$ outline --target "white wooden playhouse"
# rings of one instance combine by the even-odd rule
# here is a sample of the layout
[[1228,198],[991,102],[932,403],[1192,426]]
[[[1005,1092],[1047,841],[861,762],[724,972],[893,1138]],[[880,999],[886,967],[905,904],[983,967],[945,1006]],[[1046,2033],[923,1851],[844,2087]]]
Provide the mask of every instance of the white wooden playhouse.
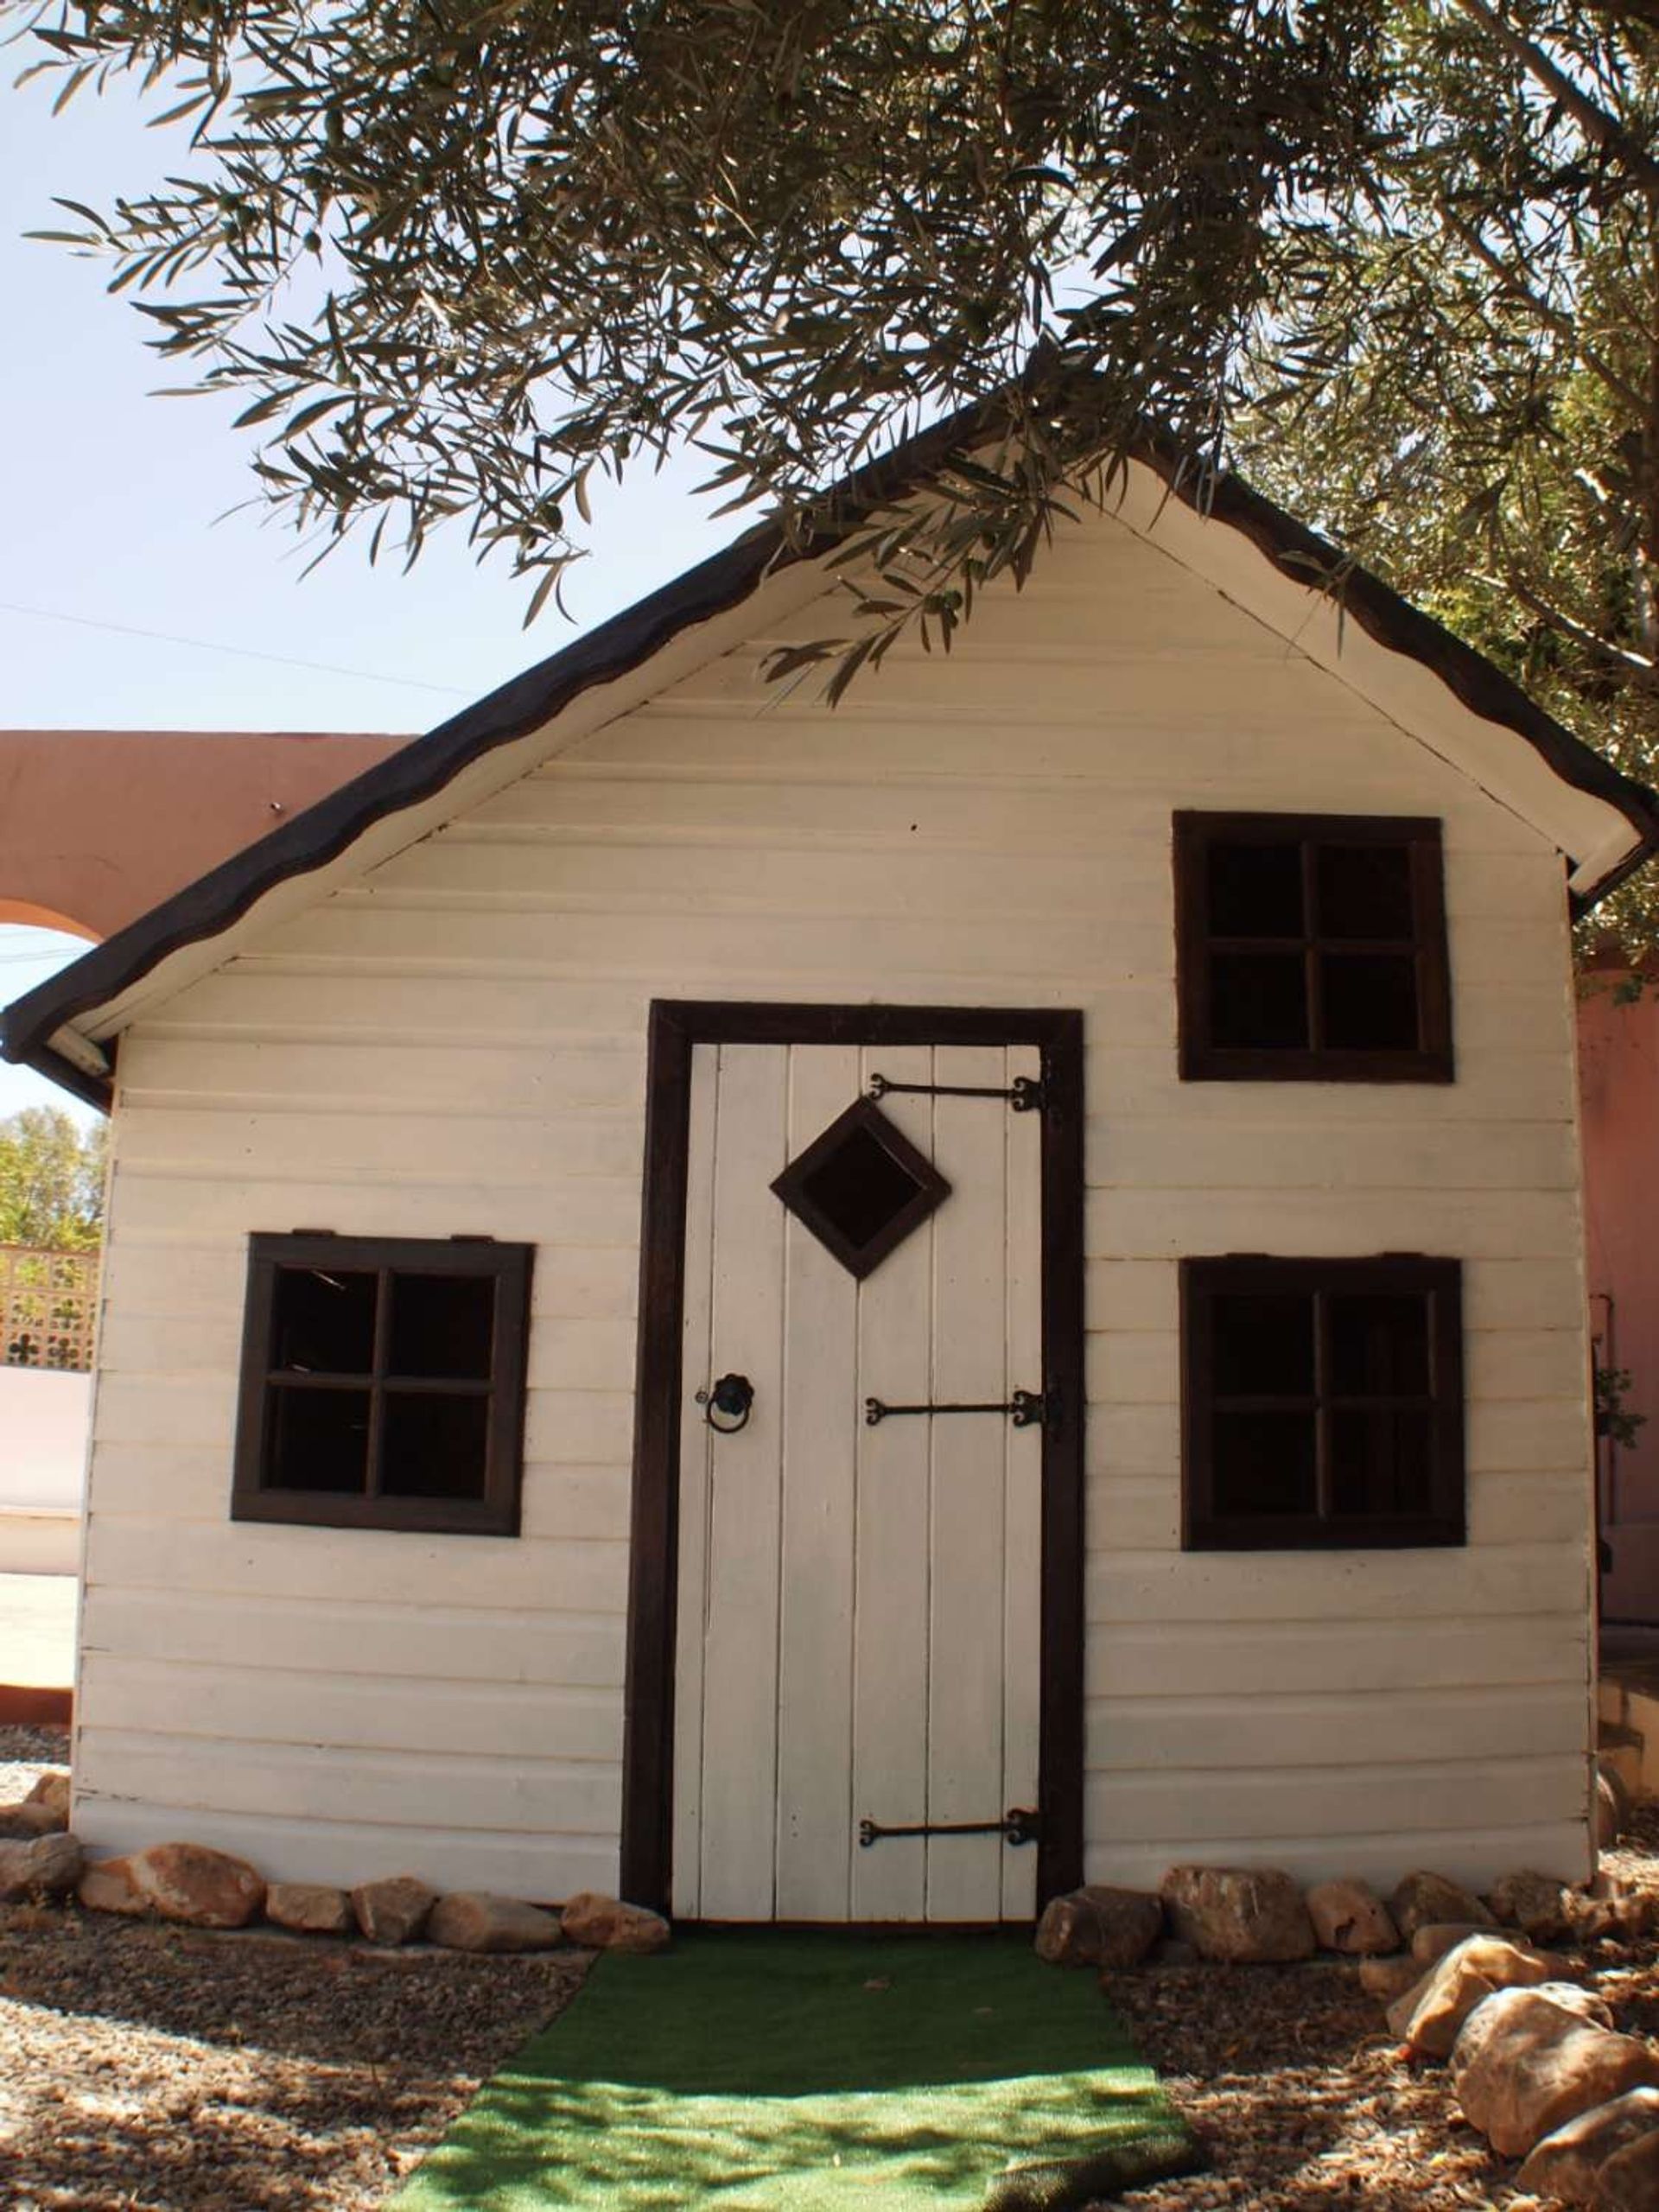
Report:
[[[835,708],[761,677],[767,649],[845,629],[823,540],[795,555],[765,529],[365,774],[97,949],[10,1011],[6,1050],[114,1108],[114,1155],[74,1738],[77,1830],[102,1851],[182,1836],[238,1850],[273,1876],[342,1881],[398,1872],[538,1898],[614,1888],[691,1917],[810,1922],[1017,1920],[1078,1878],[1147,1883],[1179,1859],[1389,1878],[1417,1864],[1478,1880],[1518,1863],[1580,1878],[1592,1860],[1592,1497],[1568,917],[1653,849],[1654,805],[1439,627],[1361,575],[1337,602],[1308,583],[1319,542],[1235,481],[1200,512],[1150,447],[1103,507],[1062,527],[1025,591],[991,588],[949,658],[900,648]],[[922,497],[950,442],[936,432],[865,486]]]

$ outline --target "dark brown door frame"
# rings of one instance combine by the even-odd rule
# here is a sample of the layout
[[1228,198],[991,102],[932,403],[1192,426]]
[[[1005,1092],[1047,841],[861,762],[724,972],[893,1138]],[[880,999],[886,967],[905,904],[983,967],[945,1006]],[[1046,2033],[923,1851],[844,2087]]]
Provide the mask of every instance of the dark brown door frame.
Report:
[[1078,1011],[658,1001],[651,1006],[621,1820],[621,1882],[625,1897],[665,1911],[671,1897],[683,1304],[692,1055],[697,1043],[1033,1046],[1039,1048],[1046,1101],[1041,1126],[1043,1388],[1056,1412],[1042,1433],[1039,1799],[1044,1824],[1038,1859],[1039,1905],[1083,1881],[1084,1635],[1084,1026]]

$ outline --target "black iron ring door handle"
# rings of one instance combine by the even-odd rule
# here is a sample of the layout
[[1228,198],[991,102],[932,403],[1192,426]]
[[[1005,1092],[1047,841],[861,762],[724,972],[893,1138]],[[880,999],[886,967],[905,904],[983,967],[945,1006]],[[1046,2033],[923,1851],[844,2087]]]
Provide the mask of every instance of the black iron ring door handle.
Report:
[[716,1380],[710,1388],[696,1392],[696,1402],[704,1408],[704,1419],[709,1427],[721,1433],[735,1433],[746,1426],[751,1415],[754,1395],[753,1386],[747,1376],[738,1374],[726,1374]]

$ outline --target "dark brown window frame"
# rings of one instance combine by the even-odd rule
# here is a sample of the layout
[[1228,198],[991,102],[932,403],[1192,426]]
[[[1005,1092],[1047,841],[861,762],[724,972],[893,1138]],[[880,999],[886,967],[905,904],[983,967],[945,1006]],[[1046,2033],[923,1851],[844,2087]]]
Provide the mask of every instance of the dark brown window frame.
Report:
[[1039,1792],[1043,1825],[1037,1847],[1038,1905],[1084,1880],[1084,1017],[1073,1009],[657,1001],[651,1005],[620,1872],[624,1895],[664,1910],[671,1894],[675,1668],[684,1272],[691,1065],[696,1043],[893,1045],[1034,1045],[1041,1052],[1042,1371],[1051,1410],[1042,1427]]
[[[1447,1547],[1466,1542],[1464,1384],[1459,1261],[1416,1255],[1394,1254],[1359,1259],[1313,1259],[1236,1255],[1184,1259],[1180,1264],[1183,1467],[1183,1548],[1188,1550],[1311,1550]],[[1222,1516],[1215,1510],[1211,1416],[1217,1404],[1212,1304],[1218,1296],[1345,1294],[1423,1296],[1429,1300],[1430,1421],[1433,1456],[1430,1510],[1414,1516]],[[1317,1472],[1321,1496],[1328,1492],[1327,1417],[1339,1395],[1324,1387],[1322,1350],[1311,1399],[1318,1414]]]
[[[532,1246],[480,1237],[443,1239],[376,1237],[304,1230],[251,1234],[232,1500],[232,1520],[429,1533],[516,1536],[519,1524]],[[488,1399],[486,1479],[483,1497],[469,1499],[316,1491],[273,1485],[264,1479],[264,1435],[271,1389],[283,1388],[270,1366],[276,1283],[281,1269],[327,1268],[339,1272],[488,1277],[495,1282],[494,1325],[489,1379],[478,1394]],[[374,1370],[360,1380],[377,1408],[388,1382],[384,1344],[377,1344]]]
[[[1454,1080],[1441,824],[1435,818],[1181,810],[1174,816],[1173,853],[1176,901],[1179,1073],[1184,1080],[1446,1083]],[[1311,856],[1320,846],[1398,846],[1410,852],[1413,921],[1409,950],[1414,961],[1419,1035],[1416,1049],[1231,1046],[1213,1044],[1209,957],[1217,945],[1208,923],[1205,860],[1211,847],[1222,843],[1282,843],[1294,840],[1302,844],[1305,882],[1313,865]],[[1302,935],[1297,939],[1311,968],[1325,945],[1314,926],[1312,888],[1308,889]],[[1338,939],[1327,942],[1347,955],[1405,950],[1405,940]],[[1265,938],[1238,939],[1239,950],[1268,945]],[[1318,995],[1309,982],[1311,1018],[1317,1019]]]

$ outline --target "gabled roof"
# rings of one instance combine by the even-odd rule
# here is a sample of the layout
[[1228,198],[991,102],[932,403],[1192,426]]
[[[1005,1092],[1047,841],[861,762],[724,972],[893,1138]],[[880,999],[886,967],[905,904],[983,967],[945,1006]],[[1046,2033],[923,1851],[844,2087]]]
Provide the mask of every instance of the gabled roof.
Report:
[[[447,793],[454,812],[521,771],[508,759],[487,786],[472,772],[577,708],[587,696],[613,690],[781,578],[823,558],[874,510],[920,490],[951,456],[982,442],[995,428],[995,410],[975,407],[932,426],[837,485],[823,504],[831,520],[792,545],[778,524],[765,524],[321,800],[156,906],[5,1010],[0,1049],[105,1109],[111,1097],[111,1059],[99,1040],[116,1038],[147,983],[168,993],[226,956],[215,944],[291,884],[304,899],[304,879],[341,861],[369,867],[433,828]],[[1202,478],[1165,442],[1148,433],[1135,454],[1156,479],[1157,499],[1139,525],[1152,536],[1166,505],[1247,541],[1275,572],[1270,579],[1244,579],[1243,598],[1257,581],[1282,598],[1287,582],[1312,608],[1337,605],[1325,585],[1338,578],[1340,620],[1427,672],[1474,718],[1530,749],[1561,785],[1597,803],[1592,823],[1580,803],[1569,836],[1554,833],[1573,863],[1576,906],[1585,911],[1659,849],[1659,796],[1630,780],[1549,715],[1490,661],[1236,477]],[[662,687],[646,680],[639,696]]]

